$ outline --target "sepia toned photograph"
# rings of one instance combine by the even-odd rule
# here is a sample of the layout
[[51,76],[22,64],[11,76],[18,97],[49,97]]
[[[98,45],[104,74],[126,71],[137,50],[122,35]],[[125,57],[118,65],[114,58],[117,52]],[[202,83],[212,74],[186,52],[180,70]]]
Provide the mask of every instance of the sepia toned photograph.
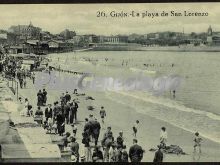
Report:
[[0,136],[0,163],[15,162],[157,162],[220,162],[220,25],[219,21],[220,11],[220,3],[130,3],[126,4],[118,3],[112,4],[0,4]]

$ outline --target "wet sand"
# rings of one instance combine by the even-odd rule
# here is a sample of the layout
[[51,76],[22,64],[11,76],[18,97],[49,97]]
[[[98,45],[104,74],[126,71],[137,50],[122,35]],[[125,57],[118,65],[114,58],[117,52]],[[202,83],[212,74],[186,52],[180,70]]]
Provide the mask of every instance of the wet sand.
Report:
[[[144,115],[137,112],[128,105],[121,104],[110,100],[104,92],[87,92],[85,96],[79,96],[78,97],[70,93],[72,98],[78,98],[79,103],[78,116],[79,123],[77,125],[78,129],[77,136],[77,141],[81,144],[81,135],[84,124],[84,119],[90,115],[88,114],[94,114],[95,117],[100,121],[99,111],[101,106],[104,106],[107,112],[106,124],[102,130],[100,136],[99,140],[101,140],[103,136],[106,126],[112,126],[113,134],[116,139],[118,135],[118,132],[122,130],[124,132],[125,142],[128,150],[132,143],[133,136],[132,135],[132,126],[135,120],[139,119],[140,123],[140,127],[138,131],[138,138],[139,143],[146,151],[144,155],[143,161],[147,162],[151,162],[154,156],[154,152],[149,151],[150,148],[155,148],[159,143],[159,137],[160,129],[163,125],[167,128],[168,136],[168,144],[173,144],[178,145],[189,155],[178,155],[166,154],[164,160],[166,162],[190,162],[194,161],[207,162],[220,161],[219,154],[220,156],[220,144],[216,143],[204,138],[202,145],[202,153],[200,156],[197,154],[194,159],[193,152],[193,141],[194,135],[189,132],[174,126],[168,123],[154,118],[147,115]],[[30,80],[27,84],[28,88],[26,89],[21,89],[20,93],[23,97],[27,97],[34,106],[36,110],[36,103],[37,97],[36,95],[38,90],[33,87],[33,86]],[[53,104],[54,101],[58,100],[60,96],[63,91],[47,90],[48,94],[47,98],[49,103]],[[89,105],[96,107],[93,111],[86,110]],[[85,100],[86,95],[87,96],[92,96],[96,100]],[[70,126],[66,124],[66,131],[72,132]],[[57,137],[59,135],[50,135]],[[60,74],[62,77],[63,73]],[[45,86],[46,90],[48,88]]]

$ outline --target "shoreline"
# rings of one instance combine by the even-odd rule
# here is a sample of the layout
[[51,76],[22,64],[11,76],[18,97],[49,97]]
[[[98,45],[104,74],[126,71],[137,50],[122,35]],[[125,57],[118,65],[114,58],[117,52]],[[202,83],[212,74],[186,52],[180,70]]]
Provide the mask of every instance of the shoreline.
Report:
[[[193,149],[193,140],[194,134],[159,119],[156,119],[145,114],[144,115],[132,109],[131,107],[114,102],[106,97],[106,94],[93,92],[87,92],[86,94],[95,98],[95,100],[89,102],[85,101],[83,97],[76,97],[80,100],[79,107],[79,120],[83,121],[85,117],[89,115],[90,113],[95,115],[99,120],[99,109],[102,104],[107,110],[107,115],[106,122],[112,126],[113,133],[116,138],[119,131],[123,129],[126,139],[127,150],[131,146],[133,137],[131,135],[132,121],[138,118],[141,122],[141,126],[140,130],[141,132],[139,142],[145,149],[146,153],[145,153],[143,161],[151,162],[154,156],[154,152],[147,151],[152,147],[156,147],[159,142],[159,133],[161,126],[166,126],[168,130],[168,141],[174,144],[178,145],[183,148],[184,151],[190,155],[176,156],[171,154],[166,154],[165,162],[174,162],[172,161],[189,162],[194,161],[192,153]],[[200,157],[200,161],[205,161],[220,160],[218,157],[220,144],[219,144],[208,139],[204,138],[204,144],[201,144],[205,154]],[[58,91],[52,90],[54,91],[48,91],[48,94],[53,96],[53,98],[57,98],[62,91]],[[88,111],[85,107],[91,105],[95,107],[95,111]],[[103,132],[102,130],[100,137],[102,138]],[[67,130],[71,130],[67,125]],[[77,133],[79,139],[80,134]],[[214,155],[209,155],[210,152]],[[61,73],[61,76],[65,74]],[[119,115],[114,115],[117,113]],[[80,142],[80,139],[77,140]],[[116,121],[118,122],[111,122]],[[130,126],[127,125],[130,124]]]
[[[205,112],[198,109],[193,109],[181,104],[176,104],[175,101],[167,102],[168,101],[167,98],[161,98],[158,100],[151,100],[154,99],[158,99],[156,98],[148,98],[144,99],[139,97],[143,96],[144,98],[144,95],[140,95],[142,96],[138,96],[137,99],[141,100],[140,103],[143,99],[144,103],[145,101],[150,104],[156,104],[162,107],[164,107],[165,106],[168,111],[172,111],[168,113],[170,113],[175,112],[177,116],[179,112],[180,113],[193,113],[194,116],[201,115],[201,117],[207,117],[207,119],[214,120],[215,120],[215,116],[210,116],[210,114],[214,114],[213,115],[215,114],[211,112]],[[219,138],[218,138],[215,136],[212,137],[208,132],[204,132],[206,129],[205,130],[200,127],[199,128],[201,129],[193,128],[191,130],[188,124],[187,126],[181,125],[181,122],[171,121],[169,123],[179,128],[183,129],[192,133],[196,131],[199,131],[202,136],[210,140],[219,144],[220,144]],[[151,114],[150,116],[156,117],[160,120],[162,120],[166,122],[169,122],[163,117],[162,119],[159,115],[158,117],[153,114],[153,115]],[[128,94],[128,97],[135,98],[136,100],[136,95]],[[122,98],[124,96],[120,94],[120,91],[119,94]],[[120,100],[120,97],[117,98]],[[219,120],[218,118],[217,122]],[[145,96],[147,97],[146,94]],[[161,101],[162,99],[162,103]],[[68,76],[68,73],[67,74]],[[123,91],[122,93],[123,94]]]
[[[195,159],[192,153],[193,149],[193,133],[189,132],[160,119],[157,119],[146,114],[143,114],[130,107],[129,104],[121,104],[109,99],[105,93],[99,92],[86,92],[86,96],[91,96],[96,99],[92,101],[85,100],[85,96],[76,96],[71,94],[72,98],[78,98],[80,102],[79,105],[78,119],[80,123],[76,126],[79,128],[77,134],[77,141],[81,144],[81,134],[83,127],[84,123],[83,122],[85,117],[88,117],[89,114],[94,114],[100,122],[99,111],[100,107],[103,105],[107,112],[106,124],[105,128],[108,125],[112,126],[113,134],[116,139],[119,131],[123,130],[126,144],[128,150],[132,143],[133,136],[132,135],[132,123],[137,119],[141,120],[141,125],[139,131],[138,137],[139,143],[145,150],[144,158],[142,162],[152,162],[154,156],[154,152],[147,151],[151,148],[154,147],[159,143],[159,133],[162,126],[166,127],[168,131],[168,144],[172,144],[179,145],[188,155],[183,155],[179,156],[172,154],[166,154],[165,157],[164,162],[186,162],[199,161],[204,162],[211,161],[220,161],[219,154],[220,154],[219,147],[220,149],[220,144],[212,141],[206,138],[203,138],[204,142],[202,145],[202,153],[199,158],[200,159]],[[37,90],[28,79],[27,88],[25,89],[20,89],[20,93],[23,97],[27,97],[34,106],[34,109],[36,109],[36,102],[37,98],[36,96]],[[65,90],[48,90],[46,85],[46,89],[48,92],[48,103],[52,103],[60,97],[61,92],[65,92]],[[88,111],[87,108],[88,105],[94,106],[96,110],[92,111]],[[70,126],[66,124],[66,131],[72,132]],[[103,129],[100,135],[99,141],[101,140],[105,129]],[[62,78],[66,73],[61,73],[60,74]]]

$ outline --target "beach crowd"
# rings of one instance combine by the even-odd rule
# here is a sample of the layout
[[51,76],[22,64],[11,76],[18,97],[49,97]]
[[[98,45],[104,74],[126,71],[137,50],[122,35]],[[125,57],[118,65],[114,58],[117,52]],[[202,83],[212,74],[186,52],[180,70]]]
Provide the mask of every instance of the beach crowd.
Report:
[[[81,136],[77,134],[78,114],[80,104],[77,99],[77,88],[72,95],[67,91],[61,94],[59,99],[54,101],[53,103],[48,103],[48,93],[45,88],[38,91],[36,98],[37,100],[37,105],[31,105],[27,97],[24,100],[24,110],[21,111],[21,114],[29,117],[33,117],[35,121],[45,129],[48,134],[55,134],[61,138],[58,145],[61,152],[71,151],[71,161],[76,162],[141,162],[143,158],[145,150],[138,142],[138,136],[140,120],[135,120],[132,128],[133,134],[132,132],[133,145],[128,147],[125,143],[125,138],[122,131],[115,133],[113,133],[111,125],[107,126],[103,137],[100,137],[100,132],[104,125],[107,114],[104,106],[101,106],[99,110],[99,117],[93,115],[88,112],[88,116],[82,116],[85,118]],[[19,81],[20,88],[26,88],[26,77],[29,77],[35,84],[35,76],[34,72],[27,72],[21,68],[18,60],[16,60],[13,58],[6,58],[1,65],[1,70],[8,76],[15,78]],[[160,136],[158,139],[158,147],[155,151],[155,155],[152,161],[157,162],[162,162],[164,157],[164,151],[167,147],[167,141],[168,137],[166,128],[162,126]],[[194,141],[195,143],[194,147],[195,153],[198,147],[201,153],[201,139],[198,132],[196,132]],[[72,132],[66,131],[65,126],[70,125],[72,129]],[[96,118],[101,118],[100,123]],[[20,96],[19,101],[23,100]],[[83,145],[83,149],[79,147]],[[33,109],[37,106],[36,110]]]

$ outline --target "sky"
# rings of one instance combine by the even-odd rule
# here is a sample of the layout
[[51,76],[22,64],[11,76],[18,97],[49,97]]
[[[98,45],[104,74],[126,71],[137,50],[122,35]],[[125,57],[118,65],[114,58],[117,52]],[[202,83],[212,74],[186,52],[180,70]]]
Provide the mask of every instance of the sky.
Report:
[[[4,29],[6,30],[12,25],[27,25],[31,21],[33,25],[42,28],[43,31],[48,31],[54,34],[59,33],[66,29],[76,31],[77,34],[86,34],[109,35],[125,34],[124,35],[135,33],[140,34],[145,34],[153,32],[169,31],[182,32],[188,33],[195,32],[206,32],[210,24],[214,31],[220,31],[220,24],[219,20],[220,16],[220,3],[181,3],[159,4],[150,4],[47,4],[36,4],[0,5],[0,29]],[[179,16],[174,17],[170,15],[171,11],[182,13],[185,11],[188,12],[207,12],[208,16],[193,17]],[[130,13],[133,11],[140,13],[140,17],[131,17],[119,18],[111,17],[109,13],[113,11],[118,12]],[[142,18],[142,13],[146,13],[146,10],[149,13],[160,13],[164,11],[170,14],[166,17],[153,17],[155,18],[148,17]],[[97,12],[104,11],[108,17],[97,17]]]

